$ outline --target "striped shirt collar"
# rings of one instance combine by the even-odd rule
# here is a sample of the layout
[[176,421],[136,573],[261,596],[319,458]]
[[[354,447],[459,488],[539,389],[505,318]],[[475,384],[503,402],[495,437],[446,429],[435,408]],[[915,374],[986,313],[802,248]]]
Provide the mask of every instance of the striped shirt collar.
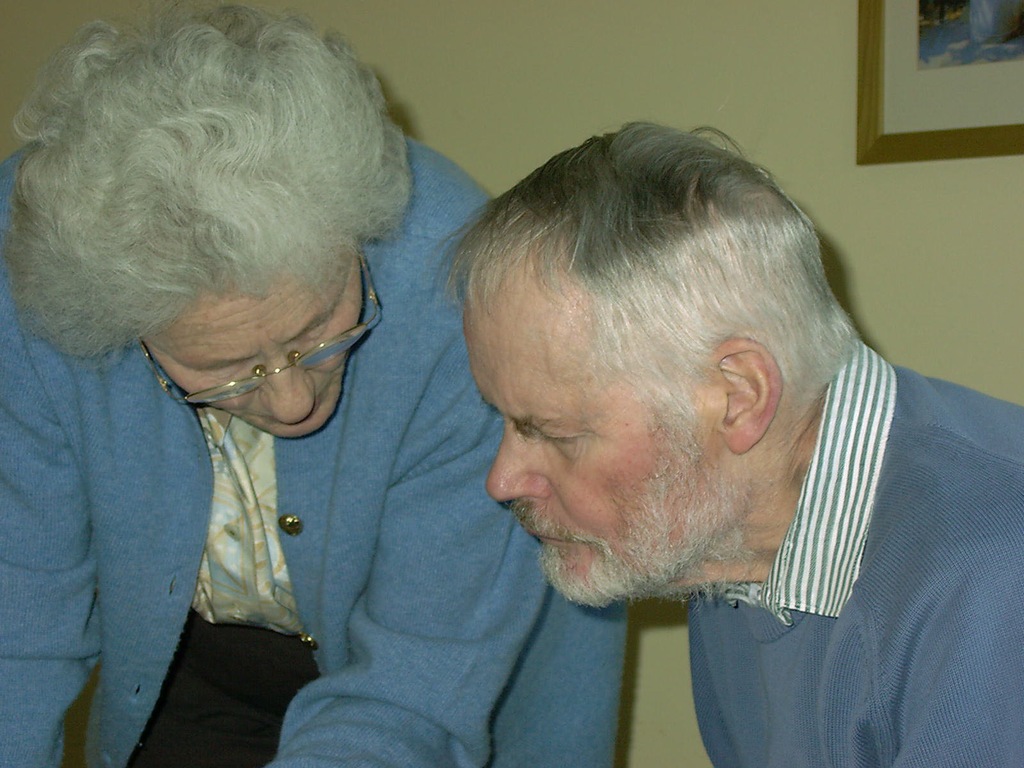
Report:
[[726,597],[763,606],[787,625],[791,623],[790,610],[836,618],[848,599],[859,570],[895,405],[896,377],[894,369],[883,358],[861,343],[850,360],[828,387],[815,451],[805,478],[795,514],[764,585],[737,585]]

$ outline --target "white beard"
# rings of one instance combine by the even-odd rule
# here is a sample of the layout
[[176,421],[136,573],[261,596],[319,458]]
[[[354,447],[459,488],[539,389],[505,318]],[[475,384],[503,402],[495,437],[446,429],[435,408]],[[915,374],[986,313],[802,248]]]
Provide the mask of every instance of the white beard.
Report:
[[593,555],[589,568],[580,573],[571,549],[543,542],[539,561],[547,579],[567,600],[598,608],[617,600],[655,597],[685,599],[696,594],[719,593],[726,585],[709,584],[704,574],[708,564],[719,562],[749,562],[753,554],[743,546],[742,524],[749,510],[747,489],[722,476],[694,449],[690,455],[665,461],[665,471],[659,471],[618,500],[622,529],[615,546],[603,539],[573,532],[544,520],[532,503],[518,500],[510,506],[525,528],[544,536],[588,548]]

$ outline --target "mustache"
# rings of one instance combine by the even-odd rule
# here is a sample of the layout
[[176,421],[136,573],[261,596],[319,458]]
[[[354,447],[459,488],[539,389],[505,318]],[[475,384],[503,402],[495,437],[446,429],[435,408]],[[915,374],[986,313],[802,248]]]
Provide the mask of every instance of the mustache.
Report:
[[522,527],[532,534],[546,538],[572,543],[587,543],[592,540],[582,536],[558,524],[545,519],[539,512],[535,503],[524,499],[518,499],[508,502],[507,506]]
[[539,526],[541,526],[541,522],[536,512],[536,507],[532,502],[522,499],[515,499],[507,504],[507,508],[514,515],[521,526],[532,531],[539,532]]

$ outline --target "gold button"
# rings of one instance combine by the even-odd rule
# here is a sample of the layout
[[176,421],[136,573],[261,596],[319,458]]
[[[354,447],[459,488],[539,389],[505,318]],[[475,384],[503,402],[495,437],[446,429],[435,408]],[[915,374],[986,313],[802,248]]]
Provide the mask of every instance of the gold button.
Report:
[[299,636],[300,641],[311,650],[318,650],[318,644],[316,640],[311,636],[302,632]]
[[300,517],[289,514],[280,516],[278,523],[281,529],[287,534],[291,536],[295,536],[302,532],[303,528],[303,523]]

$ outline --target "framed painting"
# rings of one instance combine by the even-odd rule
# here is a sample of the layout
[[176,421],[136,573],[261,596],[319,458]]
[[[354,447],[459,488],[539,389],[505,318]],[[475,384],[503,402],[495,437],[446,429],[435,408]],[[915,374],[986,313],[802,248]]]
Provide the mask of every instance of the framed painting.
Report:
[[857,164],[867,164],[1024,154],[1024,0],[859,0],[858,42]]

